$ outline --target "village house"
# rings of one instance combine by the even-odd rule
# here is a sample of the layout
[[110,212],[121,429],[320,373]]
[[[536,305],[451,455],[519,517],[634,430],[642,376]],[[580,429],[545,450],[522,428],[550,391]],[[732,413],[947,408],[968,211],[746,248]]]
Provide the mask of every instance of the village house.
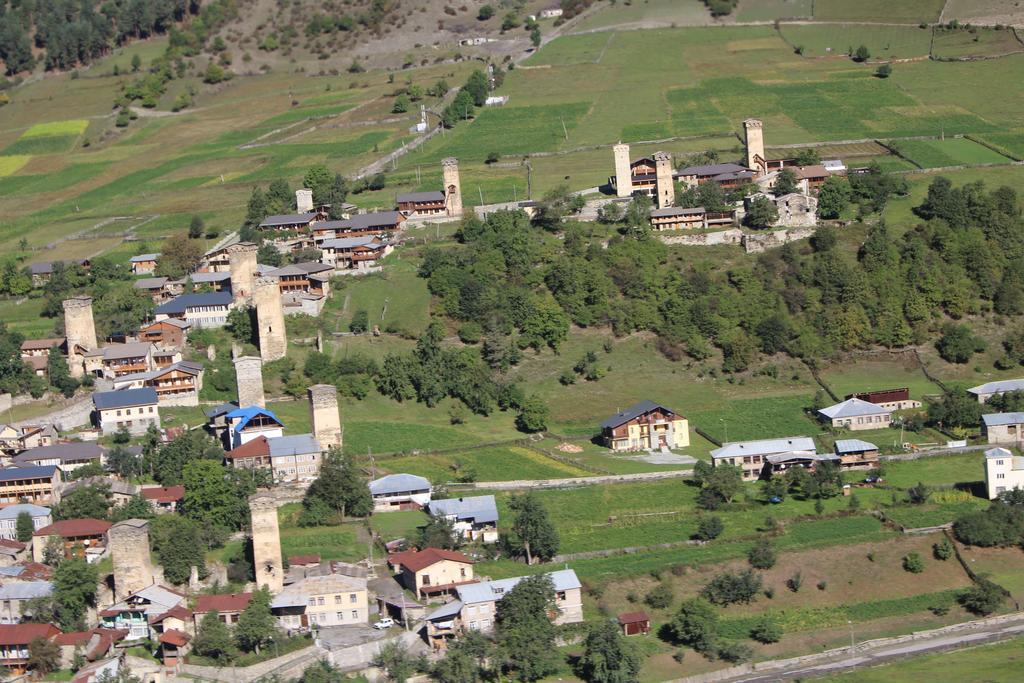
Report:
[[25,623],[21,624],[0,624],[0,662],[12,676],[24,674],[29,660],[29,644],[38,639],[51,640],[62,632],[55,625],[44,623]]
[[162,349],[154,348],[153,353],[153,362],[154,370],[164,369],[174,364],[182,361],[182,355],[180,349]]
[[[109,656],[115,644],[124,638],[125,632],[99,628],[95,628],[87,631],[76,631],[59,634],[54,638],[54,642],[61,648],[61,669],[70,669],[74,665],[77,655],[83,656],[87,662],[95,662]],[[88,666],[78,669],[75,674],[74,683],[85,683],[79,679]]]
[[80,488],[96,486],[102,486],[108,490],[109,499],[112,507],[118,507],[128,504],[139,492],[139,486],[130,482],[115,478],[111,476],[103,476],[97,475],[81,478],[65,483],[62,493],[62,497],[67,497]]
[[602,438],[607,447],[616,451],[658,450],[688,447],[690,443],[688,421],[672,410],[646,399],[601,422]]
[[198,596],[193,610],[194,630],[198,630],[203,618],[210,612],[216,612],[220,621],[229,625],[236,624],[241,614],[248,606],[252,598],[252,592],[210,595],[203,594]]
[[45,466],[11,467],[0,469],[0,508],[21,503],[31,503],[39,505],[52,505],[58,503],[60,499],[60,470],[54,464]]
[[221,272],[196,272],[189,275],[189,279],[197,289],[204,289],[208,287],[210,291],[216,292],[227,291],[231,291],[230,271],[223,271]]
[[50,465],[59,467],[61,471],[67,473],[72,472],[81,467],[92,464],[103,465],[105,455],[105,448],[93,442],[63,442],[27,450],[11,459],[12,464],[19,467],[40,466]]
[[47,581],[52,580],[54,572],[52,568],[45,564],[34,562],[29,556],[28,561],[23,561],[11,566],[0,567],[0,581],[9,582],[24,582]]
[[1022,440],[1022,429],[1024,429],[1024,412],[1011,412],[1007,413],[982,414],[982,437],[990,444],[1004,443],[1013,444],[1019,444]]
[[88,373],[98,377],[104,377],[110,379],[122,376],[151,370],[154,366],[153,361],[153,345],[148,342],[132,342],[134,343],[114,344],[90,351],[85,354],[85,368]]
[[[406,220],[406,216],[400,211],[386,211],[354,215],[348,219],[336,221],[326,221],[316,226],[313,231],[314,240],[320,244],[325,240],[342,237],[375,236],[385,236],[393,234],[399,231]],[[443,195],[441,201],[441,213],[444,213]]]
[[324,264],[336,270],[367,270],[377,266],[379,261],[392,252],[393,245],[375,236],[358,236],[356,237],[346,237],[326,240],[321,244],[322,260]]
[[47,373],[47,365],[52,351],[66,356],[66,338],[60,337],[34,340],[26,340],[21,344],[20,351],[21,359],[31,366],[37,376],[45,377]]
[[767,479],[776,474],[782,474],[794,467],[801,467],[813,472],[821,462],[831,462],[839,466],[840,461],[839,457],[832,453],[826,453],[820,454],[813,451],[790,451],[788,452],[771,454],[764,456],[764,464],[762,469],[761,478]]
[[[497,603],[525,577],[515,578],[461,585],[455,588],[458,598],[444,605],[426,617],[427,625],[426,634],[428,643],[435,649],[446,648],[447,642],[466,630],[476,630],[487,632],[493,629]],[[555,611],[552,620],[556,625],[583,622],[582,586],[574,571],[570,569],[549,572],[555,592]]]
[[727,225],[735,224],[735,210],[730,210],[718,212],[707,212],[704,207],[683,208],[679,207],[667,207],[651,210],[649,219],[652,229],[660,231],[667,230],[682,230],[705,229]]
[[159,429],[161,425],[156,390],[151,387],[94,393],[92,397],[95,409],[94,414],[94,424],[101,429],[104,436],[112,435],[123,427],[132,435],[143,435],[152,425]]
[[817,222],[817,198],[808,194],[797,192],[774,197],[773,201],[776,207],[778,215],[777,225],[788,227],[813,227]]
[[269,437],[261,435],[225,453],[225,459],[229,466],[237,468],[264,468],[272,470],[274,482],[310,482],[318,476],[322,457],[322,448],[312,434]]
[[329,282],[332,266],[319,262],[303,262],[282,267],[267,272],[265,276],[278,278],[279,286],[282,293],[297,292],[311,293],[320,296],[327,296],[330,292]]
[[429,216],[444,215],[446,211],[445,193],[441,191],[423,191],[397,194],[396,200],[397,210],[406,216]]
[[53,597],[54,587],[53,582],[45,581],[31,581],[29,582],[13,582],[0,584],[0,624],[17,624],[24,618],[33,616],[31,601]]
[[845,399],[855,398],[875,404],[892,411],[920,408],[922,404],[921,402],[910,398],[909,388],[904,387],[902,388],[879,390],[846,395]]
[[233,305],[233,295],[226,291],[195,294],[183,294],[155,308],[154,313],[156,321],[172,318],[185,321],[193,328],[216,328],[223,327],[227,321],[227,316]]
[[684,186],[688,188],[696,187],[707,182],[715,182],[728,189],[753,181],[755,174],[752,170],[735,163],[717,163],[711,164],[690,166],[679,169],[673,176]]
[[152,584],[99,612],[103,628],[129,631],[125,639],[130,642],[144,639],[157,640],[159,634],[151,621],[168,612],[174,607],[186,607],[186,596],[167,587],[157,584]]
[[618,615],[617,620],[624,636],[639,635],[647,635],[650,631],[650,619],[646,612],[642,611],[629,612]]
[[297,631],[312,627],[339,626],[366,624],[369,618],[367,579],[337,574],[309,577],[289,586],[274,598],[270,609],[276,617],[280,627],[289,631]]
[[845,468],[877,467],[879,460],[879,451],[876,444],[858,439],[837,439],[834,444],[834,450],[839,459],[839,464]]
[[4,538],[0,538],[0,568],[14,566],[31,559],[29,545],[20,541]]
[[890,410],[879,405],[855,398],[851,398],[840,403],[818,410],[819,414],[823,420],[835,428],[844,428],[854,431],[883,428],[890,425],[892,414]]
[[112,525],[104,520],[89,518],[82,518],[57,521],[34,532],[32,542],[33,562],[44,562],[45,550],[52,537],[61,541],[65,557],[84,557],[91,562],[97,561],[107,543],[107,533]]
[[176,279],[173,280],[166,277],[140,278],[133,283],[133,287],[137,290],[144,292],[150,296],[155,304],[159,304],[183,293],[184,289],[184,280]]
[[176,485],[167,487],[145,487],[141,489],[140,494],[153,508],[158,513],[177,512],[181,506],[184,495],[184,485]]
[[153,273],[156,270],[158,258],[160,257],[160,253],[148,253],[131,257],[129,261],[132,274],[137,275],[141,275]]
[[183,348],[187,340],[187,335],[190,325],[187,321],[174,318],[168,318],[144,325],[140,328],[139,337],[140,341],[150,343],[162,348],[179,349]]
[[452,522],[455,533],[468,541],[480,541],[484,543],[495,543],[498,539],[497,523],[499,518],[494,495],[485,495],[450,499],[432,500],[429,504],[429,513],[434,517],[444,518]]
[[450,594],[456,586],[476,582],[473,572],[473,561],[461,552],[434,548],[427,548],[421,551],[411,550],[393,554],[387,557],[393,571],[400,573],[399,581],[418,598],[430,598]]
[[784,438],[748,441],[742,442],[728,442],[710,452],[714,467],[726,464],[737,466],[741,469],[744,481],[754,481],[760,478],[768,455],[773,455],[794,452],[816,453],[816,446],[812,438],[801,436]]
[[280,232],[287,231],[308,231],[310,227],[319,221],[325,220],[327,217],[325,213],[318,211],[310,211],[298,214],[276,215],[267,216],[258,226],[261,230],[267,230]]
[[272,411],[258,406],[248,406],[241,408],[236,408],[227,413],[225,417],[229,435],[230,444],[232,449],[248,443],[262,436],[268,439],[283,437],[283,424]]
[[32,520],[34,531],[53,523],[51,509],[48,507],[27,503],[8,506],[0,509],[0,538],[13,540],[17,540],[17,519],[22,514],[28,514]]
[[170,406],[198,406],[198,397],[203,385],[204,368],[201,364],[189,361],[179,361],[163,367],[157,367],[151,371],[124,376],[114,379],[113,384],[116,391],[131,389],[152,388],[156,393],[159,405]]
[[239,235],[235,232],[230,234],[223,238],[216,244],[205,252],[202,257],[197,272],[230,272],[230,258],[228,252],[228,248],[241,242]]
[[58,437],[57,429],[50,424],[13,426],[6,424],[0,424],[0,456],[9,456],[17,454],[26,450],[52,445]]
[[369,487],[374,504],[374,510],[378,512],[400,510],[419,509],[428,504],[431,499],[432,486],[428,480],[420,476],[402,473],[397,473],[384,476],[370,482]]
[[1009,380],[1005,380],[989,382],[966,390],[976,397],[979,403],[986,403],[992,396],[999,395],[1009,392],[1024,391],[1024,379],[1013,379]]
[[59,261],[47,261],[30,264],[28,268],[34,287],[40,287],[46,284],[51,278],[59,262],[65,269],[80,266],[84,271],[88,271],[91,266],[91,262],[87,259],[75,259],[61,262]]
[[985,480],[988,499],[996,499],[1002,492],[1024,488],[1024,457],[1014,455],[1009,449],[998,447],[985,451]]

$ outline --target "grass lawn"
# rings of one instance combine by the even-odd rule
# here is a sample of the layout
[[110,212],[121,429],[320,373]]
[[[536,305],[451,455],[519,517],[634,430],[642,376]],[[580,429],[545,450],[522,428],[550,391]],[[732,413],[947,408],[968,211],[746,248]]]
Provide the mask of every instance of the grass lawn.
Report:
[[854,24],[830,24],[826,25],[804,24],[783,24],[780,28],[781,35],[794,47],[802,47],[804,57],[843,56],[863,45],[867,47],[872,58],[905,58],[928,55],[932,31],[914,26],[869,26]]
[[691,412],[689,416],[693,425],[701,428],[721,441],[736,441],[789,436],[813,436],[821,431],[821,426],[807,417],[803,410],[812,403],[813,395],[770,397],[730,401],[730,406],[713,410]]
[[17,171],[27,164],[33,158],[29,155],[9,155],[5,156],[0,156],[0,177],[9,176]]
[[961,553],[965,560],[973,570],[997,583],[1010,591],[1014,598],[1019,601],[1024,598],[1024,552],[1020,547],[994,548],[966,547],[960,546]]
[[913,358],[908,356],[905,360],[859,360],[849,363],[836,363],[828,366],[820,371],[823,380],[841,399],[853,393],[904,387],[909,388],[911,397],[920,401],[923,396],[941,394],[941,388],[926,377]]
[[470,477],[477,481],[529,480],[589,476],[591,472],[556,461],[533,449],[517,446],[489,447],[448,454],[422,455],[388,459],[379,461],[380,468],[392,472],[405,472],[425,477],[435,484],[452,483],[456,476]]
[[18,331],[28,339],[52,336],[54,328],[55,319],[42,317],[42,313],[45,303],[44,298],[8,299],[0,301],[0,317],[10,329]]
[[[608,27],[623,28],[634,22],[643,22],[644,26],[652,23],[671,24],[682,26],[707,24],[711,22],[711,17],[705,6],[698,0],[637,0],[629,3],[622,2],[604,6],[598,11],[593,13],[574,27],[573,32],[591,31]],[[810,0],[799,0],[808,4]]]
[[351,562],[359,561],[367,556],[367,544],[360,540],[361,522],[349,522],[343,525],[307,528],[281,527],[281,542],[282,554],[286,557],[297,555],[319,555],[323,560],[334,559]]
[[845,0],[814,0],[814,19],[821,21],[850,21],[906,23],[930,22],[937,21],[946,0],[916,0],[912,2],[890,2],[886,0],[860,0],[856,3]]
[[398,511],[374,514],[370,518],[369,523],[372,530],[386,541],[402,538],[409,539],[414,538],[418,527],[425,525],[429,519],[428,515],[418,509],[408,511]]
[[921,482],[930,486],[951,485],[958,483],[968,483],[983,480],[984,471],[978,452],[946,456],[927,457],[916,460],[890,462],[884,463],[886,485],[907,489]]
[[1024,132],[994,132],[979,136],[979,139],[994,147],[1007,156],[1016,160],[1021,160],[1024,156]]
[[367,311],[370,326],[379,326],[382,331],[395,332],[417,336],[424,330],[429,320],[430,297],[425,280],[417,275],[418,259],[412,257],[404,250],[389,256],[384,262],[384,273],[361,276],[352,276],[335,279],[334,283],[339,283],[337,290],[333,291],[325,310],[323,322],[327,330],[346,332],[353,315],[358,311]]
[[1011,28],[1007,27],[999,30],[993,28],[973,27],[969,29],[953,29],[935,28],[932,46],[932,56],[938,58],[955,58],[1000,55],[1024,50],[1024,47]]
[[962,165],[1009,163],[1011,160],[992,150],[967,138],[950,138],[943,140],[906,140],[895,143],[900,154],[923,168]]
[[813,5],[812,0],[741,0],[735,13],[737,21],[743,22],[758,21],[773,21],[777,19],[808,18],[812,17]]
[[932,683],[945,680],[966,683],[1011,683],[1020,679],[1020,672],[1024,664],[1024,637],[996,644],[962,649],[917,657],[896,663],[861,669],[847,673],[827,677],[819,680],[829,683],[890,683],[895,680],[904,683]]

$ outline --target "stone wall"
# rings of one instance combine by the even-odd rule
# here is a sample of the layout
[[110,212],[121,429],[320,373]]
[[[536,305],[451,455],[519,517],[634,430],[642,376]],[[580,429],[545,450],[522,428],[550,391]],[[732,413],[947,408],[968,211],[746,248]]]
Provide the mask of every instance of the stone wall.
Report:
[[790,242],[810,237],[814,234],[816,227],[806,227],[782,229],[760,233],[743,235],[742,244],[747,253],[758,253],[763,252],[770,248],[778,247]]
[[201,680],[225,683],[243,683],[273,676],[286,680],[299,677],[305,669],[317,661],[325,659],[328,654],[316,646],[311,646],[271,660],[247,667],[216,667],[181,664],[180,673]]
[[741,244],[743,237],[743,232],[737,228],[707,232],[689,232],[685,234],[657,235],[663,243],[670,245],[701,246],[726,245],[736,245]]
[[0,413],[6,412],[12,408],[13,402],[13,396],[9,393],[2,393],[0,396]]

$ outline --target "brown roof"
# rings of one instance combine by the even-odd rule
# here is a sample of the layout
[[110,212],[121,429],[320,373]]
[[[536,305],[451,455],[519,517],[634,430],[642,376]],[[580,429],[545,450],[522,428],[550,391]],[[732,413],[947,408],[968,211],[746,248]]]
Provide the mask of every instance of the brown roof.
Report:
[[60,646],[77,646],[86,644],[93,634],[88,631],[76,631],[58,634],[54,639],[55,643]]
[[814,165],[792,168],[789,170],[793,170],[798,180],[812,178],[827,177],[831,174],[824,166],[819,164],[820,165]]
[[153,501],[166,503],[179,501],[183,499],[184,493],[184,485],[175,485],[177,486],[145,488],[140,491],[144,499]]
[[629,612],[618,615],[618,621],[620,625],[649,622],[649,616],[643,611],[639,611],[635,612]]
[[221,594],[215,595],[202,595],[198,596],[194,609],[195,614],[201,614],[213,611],[222,612],[239,612],[245,609],[251,600],[252,596],[251,592],[243,593]]
[[34,623],[23,623],[21,624],[0,624],[0,645],[25,645],[40,637],[48,639],[62,632],[52,624]]
[[34,532],[34,536],[61,536],[65,538],[85,536],[96,536],[105,534],[112,525],[108,521],[90,518],[84,518],[59,521],[44,527]]
[[270,455],[270,448],[268,440],[264,436],[260,436],[227,452],[224,456],[230,459],[239,458],[244,458]]
[[393,564],[399,564],[415,573],[438,562],[446,560],[468,564],[474,563],[470,558],[460,552],[427,547],[424,551],[407,551],[393,555],[388,560]]
[[15,540],[10,539],[0,538],[0,547],[12,548],[16,550],[23,550],[26,546],[26,544]]
[[181,631],[174,629],[173,629],[162,632],[158,641],[178,647],[184,647],[188,642],[189,638],[187,634]]
[[45,355],[40,355],[38,356],[32,356],[21,359],[22,361],[30,366],[35,371],[47,370],[49,357]]
[[185,607],[180,605],[176,605],[162,614],[149,618],[149,623],[159,623],[168,618],[176,618],[182,621],[187,621],[191,619],[193,615],[192,611]]
[[49,349],[60,346],[65,343],[65,338],[44,338],[46,339],[26,340],[22,343],[20,348],[24,351],[33,350],[40,350]]
[[295,556],[289,556],[288,561],[289,565],[294,566],[301,566],[319,564],[321,560],[320,555],[297,555]]
[[52,568],[45,564],[33,562],[27,562],[20,565],[23,569],[22,573],[18,575],[18,579],[23,581],[30,580],[49,580],[52,576],[53,572]]

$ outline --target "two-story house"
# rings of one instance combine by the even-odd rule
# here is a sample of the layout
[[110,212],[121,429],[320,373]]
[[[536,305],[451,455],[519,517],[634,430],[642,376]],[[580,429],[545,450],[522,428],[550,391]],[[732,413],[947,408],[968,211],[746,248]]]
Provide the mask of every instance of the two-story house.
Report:
[[690,443],[688,421],[673,410],[649,400],[644,400],[601,422],[602,437],[606,446],[617,451],[658,450],[688,447]]
[[456,586],[474,582],[473,561],[461,552],[434,548],[427,548],[421,551],[413,550],[393,554],[387,559],[393,571],[399,572],[401,583],[418,597],[434,597],[451,593]]
[[429,504],[429,512],[432,516],[446,519],[450,521],[456,534],[469,541],[481,541],[485,543],[493,543],[498,541],[497,523],[499,518],[495,499],[493,495],[463,497],[450,499],[432,500]]
[[130,595],[126,598],[99,612],[103,628],[128,630],[127,641],[131,641],[147,639],[156,640],[159,632],[153,626],[151,621],[168,612],[173,608],[186,606],[186,596],[165,586],[153,584]]
[[327,626],[347,626],[367,623],[369,617],[367,583],[366,579],[338,574],[308,577],[287,587],[271,601],[271,611],[276,617],[281,628],[290,631],[296,631]]
[[92,398],[94,405],[94,421],[105,436],[113,434],[123,428],[133,435],[144,434],[152,425],[159,429],[161,427],[157,391],[151,387],[94,393]]
[[369,487],[374,504],[374,510],[378,512],[408,509],[418,509],[428,504],[431,499],[432,486],[428,480],[420,476],[403,473],[397,473],[388,475],[369,482]]

